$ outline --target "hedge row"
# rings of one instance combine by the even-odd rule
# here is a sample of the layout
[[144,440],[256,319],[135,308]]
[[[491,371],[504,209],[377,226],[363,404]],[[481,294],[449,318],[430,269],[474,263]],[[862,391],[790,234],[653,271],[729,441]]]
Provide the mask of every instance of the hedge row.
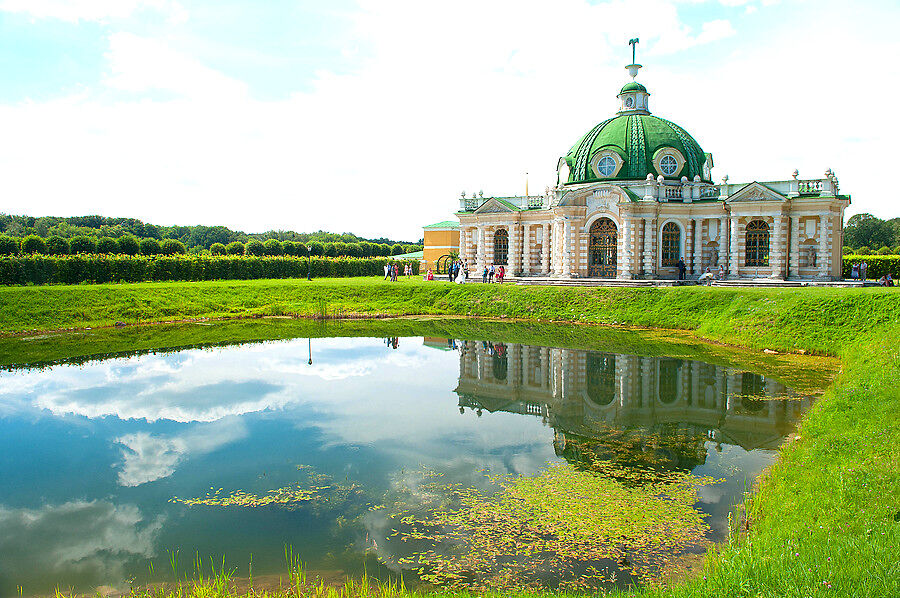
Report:
[[[77,236],[69,239],[54,235],[46,239],[36,235],[29,235],[23,238],[0,235],[0,255],[38,254],[43,255],[105,254],[144,255],[173,255],[186,253],[185,245],[181,241],[173,239],[138,238],[128,235],[119,238],[105,237]],[[396,244],[392,245],[363,242],[354,243],[332,242],[325,243],[317,242],[304,243],[271,239],[264,241],[254,239],[245,243],[235,241],[228,244],[214,243],[209,248],[211,255],[286,256],[306,256],[308,251],[312,256],[345,257],[370,257],[396,255],[421,250],[421,246]]]
[[850,279],[851,270],[854,263],[866,262],[867,266],[867,279],[879,279],[889,273],[895,279],[900,278],[900,255],[843,255],[842,274],[843,278]]
[[37,255],[0,257],[0,285],[26,285],[161,281],[195,281],[208,280],[305,278],[309,267],[313,277],[348,277],[382,275],[385,263],[398,263],[401,269],[408,263],[412,265],[414,274],[418,274],[418,262],[397,262],[382,258],[369,259],[313,257],[310,264],[308,258],[282,257],[213,256],[184,255],[165,256],[96,255],[52,256]]

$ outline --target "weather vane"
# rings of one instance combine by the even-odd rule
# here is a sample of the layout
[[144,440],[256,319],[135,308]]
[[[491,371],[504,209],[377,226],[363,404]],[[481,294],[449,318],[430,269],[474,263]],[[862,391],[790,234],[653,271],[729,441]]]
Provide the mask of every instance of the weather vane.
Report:
[[629,44],[632,48],[633,57],[632,64],[636,64],[636,57],[635,55],[636,47],[639,42],[639,38],[633,38],[629,40]]

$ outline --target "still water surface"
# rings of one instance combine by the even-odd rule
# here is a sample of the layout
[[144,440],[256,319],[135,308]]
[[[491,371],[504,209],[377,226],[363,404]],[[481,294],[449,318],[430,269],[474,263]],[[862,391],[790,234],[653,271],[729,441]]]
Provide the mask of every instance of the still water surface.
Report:
[[[240,575],[266,575],[283,571],[286,544],[312,569],[358,574],[363,568],[384,578],[425,564],[424,572],[447,569],[446,560],[422,560],[412,554],[432,548],[452,561],[474,529],[465,528],[450,541],[415,535],[398,518],[412,512],[425,521],[439,502],[459,504],[453,488],[476,488],[485,502],[499,489],[493,475],[537,478],[555,464],[564,464],[562,484],[585,484],[578,472],[595,471],[603,485],[598,492],[620,493],[612,513],[641,497],[641,484],[675,472],[705,478],[688,498],[689,510],[702,514],[702,528],[690,541],[654,547],[660,559],[703,550],[703,543],[727,537],[728,514],[811,403],[783,385],[760,375],[689,360],[438,337],[300,339],[122,357],[82,364],[0,372],[0,595],[44,593],[56,586],[81,590],[171,578],[170,555],[176,550],[179,570],[188,571],[195,555],[226,561]],[[566,576],[601,569],[620,584],[638,580],[633,563],[653,564],[653,555],[616,536],[617,548],[572,565],[580,556],[563,551],[538,565],[517,563],[514,574],[536,585],[574,587]],[[502,574],[504,556],[491,553],[460,558],[438,582],[479,583],[478,574]],[[664,523],[651,528],[664,535],[672,531]],[[514,522],[505,531],[521,539]]]

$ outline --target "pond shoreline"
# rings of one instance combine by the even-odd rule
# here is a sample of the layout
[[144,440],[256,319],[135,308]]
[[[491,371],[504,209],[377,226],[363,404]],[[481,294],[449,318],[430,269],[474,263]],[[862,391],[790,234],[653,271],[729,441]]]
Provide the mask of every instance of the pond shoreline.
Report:
[[[746,503],[750,529],[708,552],[702,577],[679,584],[624,593],[637,596],[893,596],[900,595],[900,429],[900,358],[900,296],[889,289],[571,289],[468,285],[428,285],[414,280],[394,285],[366,279],[362,281],[317,281],[312,286],[295,281],[248,281],[244,283],[196,283],[0,289],[0,329],[8,338],[47,329],[115,327],[117,321],[137,324],[153,318],[151,314],[193,322],[296,314],[314,319],[323,299],[336,310],[356,311],[370,319],[385,316],[483,317],[526,321],[541,326],[562,322],[688,331],[699,339],[760,351],[803,352],[839,356],[844,370],[802,422],[795,440],[782,447],[779,460]],[[417,592],[382,587],[373,595],[411,595]],[[135,304],[144,301],[136,318]],[[240,313],[222,313],[239,306]]]

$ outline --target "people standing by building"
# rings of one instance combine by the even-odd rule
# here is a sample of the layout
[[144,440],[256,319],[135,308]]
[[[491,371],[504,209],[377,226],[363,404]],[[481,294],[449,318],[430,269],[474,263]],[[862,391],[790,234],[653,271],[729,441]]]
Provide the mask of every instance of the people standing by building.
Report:
[[487,283],[488,275],[488,267],[486,264],[483,268],[482,273],[482,283]]
[[505,274],[505,267],[501,264],[498,268],[498,277],[497,275],[498,280],[497,281],[502,284]]
[[495,270],[495,265],[491,264],[488,271],[488,283],[492,283],[494,282]]
[[855,262],[854,262],[851,267],[851,275],[850,275],[852,280],[856,280],[859,278],[860,270],[860,264]]
[[725,276],[726,276],[724,267],[725,266],[720,264],[716,277],[719,280],[724,280]]
[[868,280],[867,279],[867,263],[868,262],[864,261],[860,264],[860,278],[864,281]]
[[389,263],[385,263],[384,268],[384,280],[388,280],[390,271],[390,267],[391,267]]
[[686,275],[686,265],[683,259],[680,257],[677,263],[678,273],[678,280],[684,280]]

